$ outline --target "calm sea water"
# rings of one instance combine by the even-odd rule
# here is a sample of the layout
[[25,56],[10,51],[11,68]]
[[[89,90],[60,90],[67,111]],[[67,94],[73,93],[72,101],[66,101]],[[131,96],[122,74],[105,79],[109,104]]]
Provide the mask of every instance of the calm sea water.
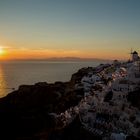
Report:
[[72,62],[64,61],[14,61],[10,62],[1,62],[0,65],[0,97],[2,97],[6,95],[13,90],[10,88],[14,88],[17,89],[19,85],[26,84],[31,85],[29,84],[34,84],[38,82],[43,82],[45,81],[49,83],[57,81],[69,81],[71,77],[72,74],[78,71],[78,69],[82,68],[83,67],[87,67],[89,66],[94,67],[100,64],[101,63],[105,63],[105,61],[89,61],[91,62],[83,61],[76,61]]

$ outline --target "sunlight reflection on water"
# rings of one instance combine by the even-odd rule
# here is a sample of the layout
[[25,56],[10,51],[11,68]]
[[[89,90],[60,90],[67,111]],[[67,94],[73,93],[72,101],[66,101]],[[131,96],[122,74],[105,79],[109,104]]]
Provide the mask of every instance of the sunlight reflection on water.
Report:
[[11,92],[13,90],[10,88],[16,88],[16,89],[20,86],[18,85],[26,84],[30,85],[39,82],[43,82],[45,81],[51,83],[49,82],[61,81],[65,82],[70,80],[72,74],[78,71],[80,68],[85,67],[91,66],[94,67],[100,64],[101,63],[105,63],[105,61],[97,61],[83,62],[79,61],[73,62],[55,62],[37,61],[31,62],[23,61],[21,62],[6,62],[0,63],[0,97],[4,96]]
[[0,64],[0,97],[3,97],[4,96],[7,91],[8,93],[7,88],[5,77],[4,75],[2,66]]

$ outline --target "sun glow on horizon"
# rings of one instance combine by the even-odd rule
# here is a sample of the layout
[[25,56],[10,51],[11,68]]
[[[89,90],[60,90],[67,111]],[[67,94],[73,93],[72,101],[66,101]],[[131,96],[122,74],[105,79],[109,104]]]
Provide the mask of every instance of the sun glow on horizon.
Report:
[[5,47],[0,46],[0,58],[3,59],[4,57],[2,56],[4,56],[6,52],[4,48]]
[[[32,59],[44,59],[57,58],[74,57],[76,57],[84,59],[92,58],[99,59],[109,59],[107,60],[120,59],[127,59],[127,55],[124,56],[123,54],[120,53],[119,53],[115,55],[113,54],[109,51],[105,51],[101,52],[100,50],[96,50],[96,54],[95,51],[91,51],[75,50],[69,50],[49,49],[33,49],[35,50],[30,49],[26,49],[16,48],[17,49],[10,47],[0,46],[0,60],[16,60],[21,59],[25,60]],[[123,56],[123,58],[122,58],[122,54]]]
[[4,50],[1,46],[0,48],[0,55],[4,54],[5,51]]

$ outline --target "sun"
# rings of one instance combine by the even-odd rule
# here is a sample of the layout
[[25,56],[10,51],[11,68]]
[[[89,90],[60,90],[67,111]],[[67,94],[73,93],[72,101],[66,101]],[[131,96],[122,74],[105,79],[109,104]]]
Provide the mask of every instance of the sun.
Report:
[[0,55],[3,55],[5,51],[4,50],[1,46],[0,48]]

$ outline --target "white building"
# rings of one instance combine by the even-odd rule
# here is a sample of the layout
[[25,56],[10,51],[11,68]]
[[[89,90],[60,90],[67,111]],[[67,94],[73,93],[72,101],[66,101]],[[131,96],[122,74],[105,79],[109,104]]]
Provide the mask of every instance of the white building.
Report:
[[139,83],[140,81],[140,60],[138,61],[132,63],[132,64],[128,69],[128,73],[126,78],[129,80],[134,82],[135,83]]
[[131,81],[130,81],[126,79],[118,79],[112,83],[112,89],[115,93],[115,91],[118,92],[122,92],[126,93],[134,91],[136,88],[136,84]]
[[127,96],[129,92],[131,92],[135,91],[135,90],[137,86],[137,85],[132,82],[127,80],[128,79],[118,79],[115,81],[114,82],[112,85],[113,97],[112,101],[113,100],[117,100],[116,99],[120,100],[124,99],[122,100],[126,100],[126,96]]

